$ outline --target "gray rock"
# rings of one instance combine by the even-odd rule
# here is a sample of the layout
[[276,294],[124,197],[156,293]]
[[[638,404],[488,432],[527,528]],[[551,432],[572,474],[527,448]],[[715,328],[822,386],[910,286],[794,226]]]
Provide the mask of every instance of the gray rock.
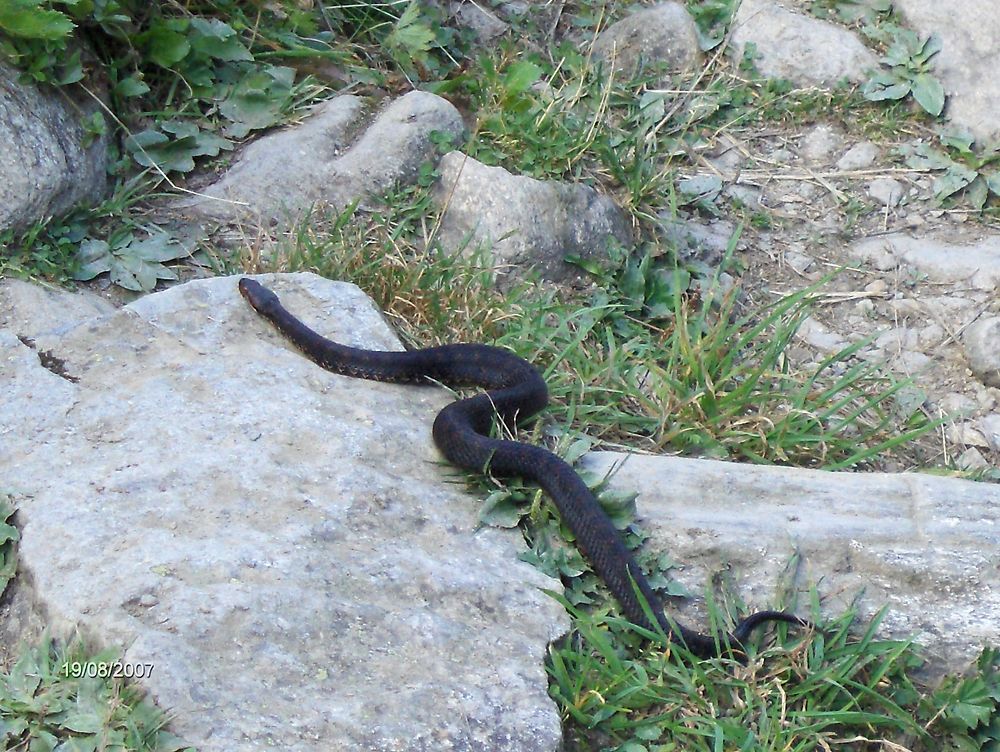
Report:
[[627,77],[634,75],[642,61],[665,63],[671,70],[682,71],[691,70],[701,58],[696,24],[681,2],[664,2],[653,6],[634,11],[609,27],[598,36],[593,48],[595,58],[614,66],[615,71]]
[[813,258],[799,251],[787,250],[782,255],[783,262],[800,274],[804,274],[814,266],[815,262]]
[[0,328],[15,332],[22,337],[33,338],[41,334],[61,334],[78,325],[81,320],[108,315],[116,311],[116,306],[108,300],[92,292],[84,290],[74,295],[67,295],[65,290],[14,279],[6,279],[0,286]]
[[848,346],[848,342],[838,333],[830,330],[827,326],[812,316],[807,316],[802,322],[796,333],[796,338],[804,341],[812,347],[827,353],[835,353]]
[[[680,260],[687,261],[695,260],[713,267],[719,264],[726,253],[737,228],[734,223],[726,220],[705,221],[701,219],[677,218],[671,213],[661,215],[661,228],[663,235]],[[737,249],[746,248],[746,243],[737,241]]]
[[988,386],[1000,387],[1000,317],[985,317],[977,320],[967,327],[962,335],[961,340],[969,366],[975,376],[982,382]]
[[[153,664],[146,688],[174,717],[174,729],[202,750],[557,750],[562,739],[558,714],[548,696],[543,660],[547,642],[567,627],[564,610],[538,589],[556,584],[516,558],[523,544],[515,532],[478,528],[477,505],[431,445],[432,417],[452,398],[442,389],[376,383],[330,374],[304,358],[244,303],[230,277],[191,282],[147,297],[110,314],[103,312],[58,335],[37,334],[36,346],[58,356],[75,382],[48,369],[15,335],[40,331],[29,312],[6,312],[0,335],[0,474],[17,495],[22,532],[17,614],[36,603],[57,635],[77,623],[98,642],[124,645],[126,661]],[[346,343],[366,348],[400,349],[369,299],[352,286],[302,274],[265,277],[289,307],[318,329]],[[17,644],[12,622],[3,621],[2,641]],[[82,316],[93,314],[91,302],[83,301]]]
[[612,200],[583,185],[536,180],[530,177],[513,175],[503,168],[486,166],[458,151],[443,156],[439,166],[440,178],[435,187],[435,200],[443,211],[438,238],[444,248],[472,252],[482,245],[492,249],[494,263],[515,269],[528,265],[552,280],[576,274],[578,270],[563,260],[568,255],[605,259],[609,242],[613,240],[627,247],[631,242],[631,234],[625,214]]
[[1000,35],[1000,20],[994,0],[955,0],[946,4],[929,0],[895,0],[894,7],[903,17],[908,25],[924,36],[937,33],[943,44],[941,52],[933,58],[934,75],[941,80],[948,96],[946,114],[951,121],[971,131],[982,144],[1000,139],[1000,79],[994,74],[1000,67],[1000,48],[996,45]]
[[900,232],[887,235],[865,238],[849,246],[849,251],[852,256],[872,264],[879,270],[887,270],[904,263],[916,268],[934,282],[945,283],[962,282],[981,290],[994,291],[1000,281],[1000,235],[972,235],[961,237],[954,233],[946,240],[931,236],[914,237]]
[[961,468],[968,471],[987,470],[990,466],[988,462],[977,449],[970,447],[963,452],[955,461],[957,467]]
[[975,401],[967,395],[957,392],[950,392],[942,397],[937,403],[944,414],[952,418],[956,418],[973,413],[977,406]]
[[871,181],[868,186],[868,193],[874,200],[885,206],[892,207],[897,206],[902,200],[905,194],[905,187],[900,181],[890,178],[882,177]]
[[465,130],[459,112],[446,100],[425,92],[413,91],[391,102],[367,127],[361,122],[365,103],[357,97],[344,95],[324,103],[302,124],[267,135],[249,145],[232,168],[222,178],[200,192],[210,197],[180,202],[177,206],[199,216],[213,219],[250,221],[265,226],[293,219],[315,204],[341,210],[353,201],[363,201],[396,185],[412,181],[423,163],[435,157],[437,149],[431,136],[435,131],[456,137]]
[[[858,595],[862,614],[869,617],[885,603],[890,609],[878,634],[903,640],[915,635],[938,671],[962,669],[984,646],[1000,644],[1000,487],[915,473],[887,474],[838,473],[666,457],[632,456],[604,452],[588,455],[588,466],[602,473],[624,459],[624,465],[612,479],[611,487],[639,491],[639,512],[653,544],[662,547],[683,567],[677,578],[693,592],[701,593],[709,576],[724,566],[751,610],[776,606],[775,587],[792,554],[803,556],[797,586],[817,584],[826,613],[840,613]],[[686,607],[678,617],[686,626],[704,627],[704,613]],[[800,594],[800,613],[809,598]]]
[[455,4],[452,12],[459,26],[472,30],[480,42],[487,42],[505,33],[509,28],[508,24],[499,18],[485,6],[477,2],[468,1]]
[[78,203],[97,204],[107,193],[107,150],[110,136],[106,134],[85,145],[86,134],[82,122],[101,111],[99,104],[83,91],[74,87],[64,87],[57,91],[19,82],[20,72],[0,61],[0,156],[0,231],[10,228],[22,228],[35,222],[65,212]]
[[996,451],[1000,448],[1000,415],[996,414],[988,414],[979,419],[978,426],[980,431],[986,438],[990,445],[990,448]]
[[880,153],[878,147],[871,142],[862,142],[854,145],[843,154],[836,164],[838,169],[844,171],[848,171],[861,169],[872,166],[878,158]]
[[736,58],[741,58],[748,43],[753,43],[757,49],[756,68],[767,77],[788,79],[800,85],[830,86],[844,79],[857,83],[867,79],[867,71],[877,67],[878,59],[853,33],[842,27],[785,8],[771,0],[742,0],[734,21],[731,41]]
[[800,154],[805,160],[815,163],[824,163],[829,160],[832,154],[842,148],[844,137],[838,130],[827,124],[819,124],[809,129],[803,136],[801,145]]

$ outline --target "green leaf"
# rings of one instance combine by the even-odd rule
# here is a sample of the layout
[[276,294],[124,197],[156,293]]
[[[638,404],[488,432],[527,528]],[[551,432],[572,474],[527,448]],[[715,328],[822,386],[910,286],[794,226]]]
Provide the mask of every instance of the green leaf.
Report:
[[112,282],[126,289],[137,291],[151,291],[160,279],[172,280],[177,278],[176,273],[161,262],[187,258],[193,251],[193,243],[180,241],[161,231],[142,239],[136,239],[130,233],[112,247],[106,241],[89,239],[81,244],[80,258],[81,264],[75,279],[91,279],[101,273],[108,272]]
[[161,24],[154,26],[140,37],[141,44],[145,47],[146,55],[156,64],[164,68],[170,68],[187,56],[191,48],[189,41],[185,35],[169,28],[165,25]]
[[150,87],[145,82],[141,80],[141,73],[137,72],[118,82],[115,88],[115,93],[124,98],[129,98],[143,95],[150,91]]
[[942,200],[958,192],[974,181],[978,175],[977,172],[957,163],[953,163],[942,176],[934,181],[933,188],[937,199]]
[[480,510],[479,521],[486,525],[508,529],[516,527],[520,521],[525,512],[522,506],[514,502],[510,495],[504,492],[498,491],[491,494]]
[[78,711],[70,712],[66,717],[61,720],[60,725],[65,728],[78,733],[93,734],[100,732],[103,727],[103,719],[92,710],[86,711]]
[[225,61],[244,61],[253,60],[252,53],[240,42],[235,30],[224,22],[216,18],[206,20],[199,17],[191,18],[189,38],[191,48],[206,56]]
[[282,120],[284,111],[291,100],[294,81],[294,70],[286,67],[269,66],[244,77],[231,88],[225,99],[219,106],[219,110],[222,115],[232,121],[232,125],[227,125],[224,132],[227,136],[241,138],[252,130],[270,127]]
[[32,732],[28,746],[28,752],[53,752],[58,742],[58,738],[51,733],[42,729],[37,729]]
[[14,526],[1,522],[0,523],[0,544],[4,544],[10,542],[15,542],[19,540],[19,532]]
[[956,150],[964,157],[970,158],[975,155],[972,148],[976,138],[968,131],[955,127],[940,130],[939,137],[942,144]]
[[232,149],[232,144],[229,140],[208,132],[202,131],[195,123],[188,121],[169,121],[160,124],[160,130],[150,129],[133,135],[126,139],[126,145],[138,164],[149,167],[156,165],[165,172],[176,171],[185,173],[194,169],[194,156],[216,156],[223,149]]
[[990,192],[995,196],[1000,196],[1000,173],[995,172],[988,175],[985,179]]
[[78,253],[77,259],[80,265],[73,275],[73,279],[84,281],[90,280],[102,273],[110,271],[112,264],[110,250],[107,242],[102,240],[88,239],[81,243]]
[[982,210],[986,203],[989,193],[988,186],[985,179],[981,175],[977,175],[975,179],[970,183],[966,189],[965,197],[972,206],[977,210]]
[[916,76],[912,83],[912,92],[915,99],[925,111],[936,117],[940,115],[944,107],[945,97],[944,89],[939,80],[929,73],[921,73]]
[[864,84],[862,91],[863,96],[870,101],[896,100],[904,98],[911,90],[910,83],[889,74],[882,73],[877,75]]
[[425,60],[428,52],[435,40],[435,33],[420,19],[420,4],[412,0],[396,23],[392,31],[386,36],[384,43],[397,61],[402,64],[409,62],[406,58],[421,61]]
[[943,44],[939,35],[935,34],[931,34],[924,42],[918,56],[921,62],[926,62],[943,48]]
[[59,40],[68,36],[76,26],[69,17],[58,11],[38,7],[40,0],[3,0],[0,4],[0,29],[12,36],[32,39]]
[[509,67],[503,81],[503,89],[507,97],[520,94],[528,90],[542,75],[542,69],[534,63],[526,61],[521,61],[513,64]]

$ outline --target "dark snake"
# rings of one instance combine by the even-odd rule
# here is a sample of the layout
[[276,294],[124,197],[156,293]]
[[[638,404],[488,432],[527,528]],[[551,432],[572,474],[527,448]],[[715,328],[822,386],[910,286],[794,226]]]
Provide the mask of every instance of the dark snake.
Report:
[[[553,500],[563,520],[575,537],[577,546],[620,605],[625,616],[636,625],[655,632],[639,600],[643,598],[668,639],[682,643],[699,658],[717,655],[726,642],[677,624],[666,618],[660,602],[610,519],[586,484],[566,462],[543,448],[514,441],[495,439],[489,435],[495,416],[509,427],[541,411],[548,402],[547,386],[540,373],[526,361],[502,349],[481,344],[454,344],[403,352],[368,351],[339,344],[316,333],[285,309],[275,294],[251,278],[241,278],[238,284],[241,294],[258,313],[272,323],[295,346],[324,369],[343,375],[384,382],[427,383],[429,379],[451,387],[482,386],[487,392],[453,402],[439,412],[433,424],[433,440],[449,462],[464,469],[504,477],[516,476],[538,483]],[[738,652],[753,629],[766,622],[785,622],[804,627],[812,625],[789,612],[761,611],[742,619],[728,636],[728,643]]]

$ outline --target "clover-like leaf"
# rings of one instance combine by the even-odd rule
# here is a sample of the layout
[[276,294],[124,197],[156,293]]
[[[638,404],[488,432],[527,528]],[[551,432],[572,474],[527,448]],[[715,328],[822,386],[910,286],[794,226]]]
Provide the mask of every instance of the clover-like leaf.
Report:
[[242,78],[231,88],[225,98],[219,105],[220,113],[233,122],[224,129],[226,135],[235,138],[242,138],[252,130],[269,127],[281,121],[284,111],[291,99],[294,80],[294,70],[286,67],[270,66]]
[[167,121],[159,125],[159,129],[152,128],[133,135],[126,139],[126,144],[136,162],[147,167],[157,166],[163,171],[189,172],[194,169],[194,158],[201,156],[217,156],[221,150],[228,150],[232,148],[232,142],[225,138],[199,128],[197,124],[189,121]]
[[3,0],[0,4],[0,30],[12,36],[33,39],[56,40],[62,39],[70,35],[76,26],[69,17],[58,11],[40,7],[40,0]]
[[162,68],[170,68],[187,56],[191,48],[190,44],[186,36],[163,22],[152,26],[148,31],[141,35],[139,41],[144,46],[147,57]]
[[240,42],[236,32],[231,26],[217,18],[205,19],[198,17],[193,17],[190,24],[190,32],[188,38],[192,49],[206,56],[225,61],[245,61],[253,59],[252,53]]

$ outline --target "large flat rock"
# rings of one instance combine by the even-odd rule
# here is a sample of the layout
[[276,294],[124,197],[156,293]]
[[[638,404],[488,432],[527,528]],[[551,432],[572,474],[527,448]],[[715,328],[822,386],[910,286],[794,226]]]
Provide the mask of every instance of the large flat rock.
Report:
[[[774,607],[778,587],[791,556],[798,551],[803,562],[795,582],[800,589],[816,584],[827,614],[845,609],[856,599],[863,616],[873,615],[882,605],[890,606],[880,635],[902,639],[914,637],[925,646],[933,668],[960,670],[986,645],[1000,645],[1000,486],[915,473],[889,474],[841,473],[669,457],[629,456],[608,452],[588,455],[588,463],[600,473],[620,464],[611,486],[639,492],[639,512],[651,535],[651,545],[663,547],[682,567],[677,578],[700,598],[709,576],[728,567],[738,592],[753,610]],[[705,623],[701,608],[682,608],[679,618],[693,627]]]
[[[101,642],[124,645],[126,660],[153,665],[146,687],[174,717],[175,730],[203,750],[555,750],[561,742],[559,716],[548,697],[543,661],[546,644],[566,627],[565,614],[540,588],[555,584],[516,558],[522,544],[516,533],[477,528],[477,505],[431,445],[430,428],[435,413],[452,398],[442,389],[380,384],[326,373],[299,354],[248,307],[237,292],[235,277],[187,283],[111,312],[82,299],[83,318],[75,326],[45,317],[42,310],[6,310],[0,318],[0,472],[20,509],[22,570],[17,597],[40,613],[57,633],[76,625]],[[398,349],[399,345],[368,298],[350,285],[303,274],[264,278],[307,322],[336,339],[365,348]],[[31,297],[22,290],[0,297],[9,308]],[[34,350],[17,335],[33,337]]]

